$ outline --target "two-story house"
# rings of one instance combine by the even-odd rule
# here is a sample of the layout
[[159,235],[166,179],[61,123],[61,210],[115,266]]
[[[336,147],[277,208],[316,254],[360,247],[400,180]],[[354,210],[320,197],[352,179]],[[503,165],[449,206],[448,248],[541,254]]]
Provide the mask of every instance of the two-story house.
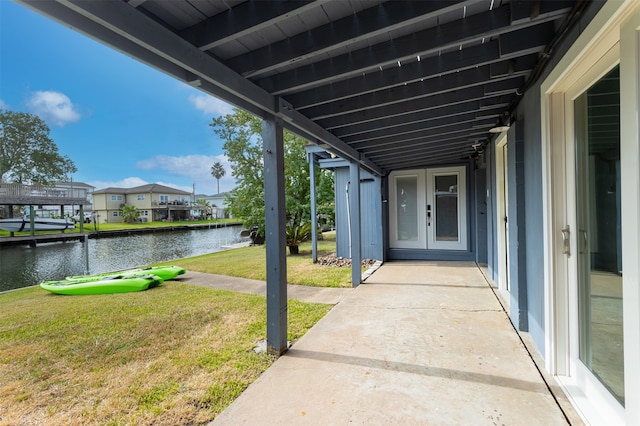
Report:
[[228,218],[230,217],[228,210],[228,200],[231,194],[228,192],[223,192],[215,195],[211,195],[201,194],[196,195],[196,200],[203,200],[208,201],[209,205],[206,213],[208,217],[213,219]]
[[111,187],[94,191],[92,203],[93,209],[100,223],[122,222],[122,208],[126,205],[134,206],[139,212],[141,222],[154,221],[182,221],[190,219],[190,211],[196,207],[192,201],[192,194],[188,192],[158,184],[149,184],[131,188],[119,188]]

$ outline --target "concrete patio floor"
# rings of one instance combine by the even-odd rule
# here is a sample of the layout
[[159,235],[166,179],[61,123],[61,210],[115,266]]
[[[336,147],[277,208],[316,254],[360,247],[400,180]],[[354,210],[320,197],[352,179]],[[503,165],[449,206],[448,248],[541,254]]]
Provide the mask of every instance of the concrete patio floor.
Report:
[[372,424],[433,425],[561,425],[582,423],[560,394],[560,405],[543,378],[478,267],[474,263],[456,262],[387,262],[361,285],[344,296],[328,314],[282,356],[226,410],[213,421],[212,425],[296,425]]

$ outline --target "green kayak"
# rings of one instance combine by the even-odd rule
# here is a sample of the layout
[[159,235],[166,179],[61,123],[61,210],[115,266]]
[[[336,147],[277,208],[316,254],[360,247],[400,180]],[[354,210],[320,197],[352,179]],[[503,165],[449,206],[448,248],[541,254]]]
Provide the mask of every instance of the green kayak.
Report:
[[108,294],[134,292],[145,290],[160,285],[164,279],[154,275],[114,275],[105,277],[97,276],[86,276],[58,281],[44,281],[39,285],[44,289],[53,293],[68,295],[85,295]]
[[154,275],[163,279],[164,280],[169,280],[187,272],[184,268],[169,265],[167,266],[156,266],[141,268],[137,268],[123,271],[92,275],[80,276],[73,276],[67,277],[67,280],[74,280],[89,277],[106,277],[124,275],[130,276],[145,275]]

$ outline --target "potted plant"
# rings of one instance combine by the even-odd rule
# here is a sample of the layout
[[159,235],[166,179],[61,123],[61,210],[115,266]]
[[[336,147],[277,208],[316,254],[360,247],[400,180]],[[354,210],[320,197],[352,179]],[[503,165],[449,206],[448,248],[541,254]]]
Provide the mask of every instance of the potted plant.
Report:
[[289,253],[292,255],[299,254],[299,244],[310,239],[312,235],[311,223],[301,223],[301,224],[290,222],[286,227],[286,244],[289,249]]

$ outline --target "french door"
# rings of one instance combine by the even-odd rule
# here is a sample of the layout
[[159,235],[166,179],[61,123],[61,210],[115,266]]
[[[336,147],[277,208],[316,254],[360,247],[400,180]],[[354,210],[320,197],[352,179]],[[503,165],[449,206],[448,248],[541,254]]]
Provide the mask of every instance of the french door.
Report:
[[423,169],[390,173],[390,240],[392,248],[408,248],[442,250],[467,250],[466,173],[464,166],[454,167]]

